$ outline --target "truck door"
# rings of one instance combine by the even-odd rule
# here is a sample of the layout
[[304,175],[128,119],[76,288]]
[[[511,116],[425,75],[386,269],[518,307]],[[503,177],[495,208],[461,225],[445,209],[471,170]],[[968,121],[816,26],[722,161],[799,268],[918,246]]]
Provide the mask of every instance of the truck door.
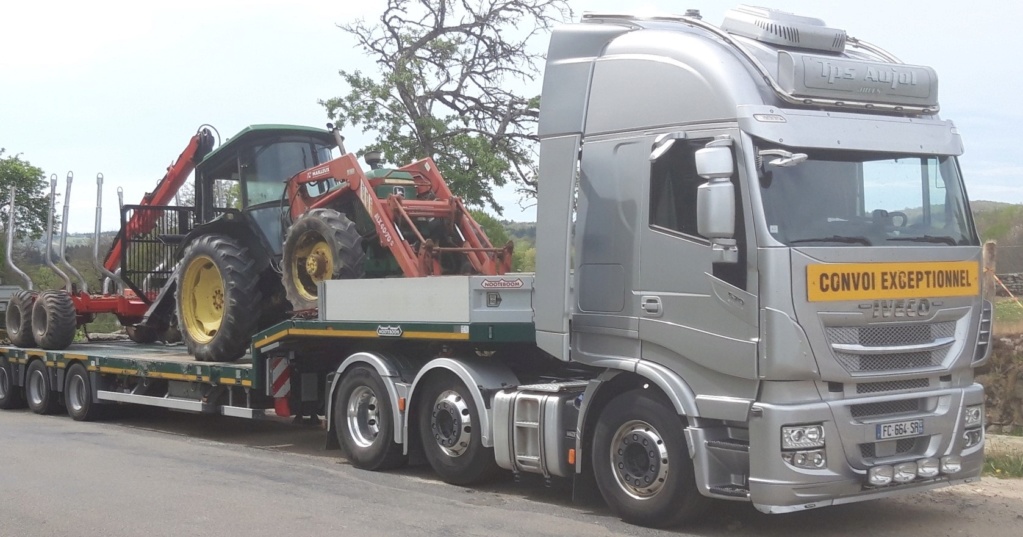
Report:
[[738,174],[743,173],[738,165],[732,179],[736,195],[736,236],[739,252],[738,263],[716,263],[710,241],[697,233],[697,188],[706,181],[696,173],[695,152],[726,131],[705,131],[676,139],[670,149],[649,165],[647,218],[639,233],[641,242],[639,287],[632,298],[638,302],[640,338],[642,342],[642,358],[666,366],[682,375],[696,393],[748,398],[755,397],[757,370],[756,352],[757,324],[757,297],[750,292],[747,244],[748,203]]

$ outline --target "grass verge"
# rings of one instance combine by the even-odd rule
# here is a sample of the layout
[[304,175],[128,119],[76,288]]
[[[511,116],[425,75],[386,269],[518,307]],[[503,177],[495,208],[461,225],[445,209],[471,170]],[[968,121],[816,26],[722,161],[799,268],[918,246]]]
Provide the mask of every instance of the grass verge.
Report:
[[986,439],[985,452],[984,475],[1001,478],[1023,478],[1023,439],[1018,437],[995,435],[988,435]]

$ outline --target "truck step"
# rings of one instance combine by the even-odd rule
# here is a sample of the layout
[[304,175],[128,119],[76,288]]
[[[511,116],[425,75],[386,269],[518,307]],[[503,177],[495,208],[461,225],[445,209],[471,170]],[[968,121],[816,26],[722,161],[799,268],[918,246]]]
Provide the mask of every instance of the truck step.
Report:
[[732,484],[727,485],[713,486],[710,487],[710,493],[714,495],[723,496],[734,498],[748,498],[749,494],[749,488]]
[[584,389],[588,385],[588,381],[583,380],[573,381],[541,383],[526,385],[521,385],[516,388],[519,391],[539,392],[548,393],[557,393]]
[[726,439],[724,440],[708,440],[706,444],[708,448],[729,451],[743,452],[748,453],[749,451],[749,443],[738,440],[730,439]]

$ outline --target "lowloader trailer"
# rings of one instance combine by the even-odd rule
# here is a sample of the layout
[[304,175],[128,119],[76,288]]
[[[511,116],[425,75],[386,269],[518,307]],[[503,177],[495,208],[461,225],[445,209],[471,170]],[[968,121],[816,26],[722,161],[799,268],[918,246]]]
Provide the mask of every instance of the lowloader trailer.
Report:
[[446,483],[470,485],[504,471],[574,479],[575,491],[596,490],[619,516],[632,523],[662,527],[700,516],[710,499],[748,502],[765,513],[782,513],[878,498],[978,480],[984,460],[984,394],[973,373],[990,355],[991,306],[980,291],[981,251],[957,161],[964,148],[954,124],[938,118],[937,75],[814,19],[741,5],[715,27],[694,13],[660,18],[597,13],[554,30],[548,52],[541,106],[536,274],[443,275],[418,278],[325,278],[317,282],[315,315],[282,321],[256,334],[242,362],[193,361],[183,354],[159,355],[152,346],[75,345],[64,351],[3,348],[0,366],[0,407],[17,407],[23,394],[35,412],[55,411],[62,400],[76,419],[89,419],[107,403],[136,403],[231,415],[326,416],[328,438],[355,466],[375,471],[425,459]]

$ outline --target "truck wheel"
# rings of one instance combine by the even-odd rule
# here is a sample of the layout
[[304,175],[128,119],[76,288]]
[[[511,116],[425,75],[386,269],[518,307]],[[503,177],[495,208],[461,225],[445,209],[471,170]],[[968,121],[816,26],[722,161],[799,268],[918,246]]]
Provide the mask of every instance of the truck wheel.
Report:
[[294,310],[317,308],[318,285],[320,281],[335,279],[356,279],[364,276],[365,255],[362,246],[362,238],[355,225],[344,215],[332,209],[315,209],[304,215],[290,227],[283,248],[283,283],[288,299]]
[[28,407],[37,414],[53,414],[60,408],[57,394],[53,391],[50,380],[50,376],[42,359],[38,359],[29,364],[26,375],[26,392]]
[[453,377],[431,381],[425,388],[418,411],[418,427],[425,456],[432,467],[445,482],[457,485],[469,485],[485,481],[493,477],[498,471],[493,449],[482,446],[479,415],[475,402],[464,385]]
[[32,331],[36,345],[42,349],[53,350],[59,350],[66,349],[73,342],[77,327],[75,308],[71,297],[65,291],[49,290],[39,294],[32,309]]
[[350,462],[356,467],[368,470],[382,470],[396,468],[405,463],[402,446],[393,440],[395,427],[392,405],[385,387],[377,372],[365,367],[356,367],[345,375],[340,384],[334,411],[336,432],[341,448]]
[[90,421],[100,417],[103,406],[94,404],[92,397],[91,381],[85,366],[77,362],[67,370],[64,394],[65,404],[69,415],[76,421]]
[[595,478],[600,492],[611,509],[626,522],[643,526],[660,527],[673,526],[692,519],[701,513],[708,500],[697,491],[692,464],[684,435],[684,423],[667,401],[663,402],[645,390],[634,390],[622,394],[609,402],[599,417],[594,433],[592,459]]
[[32,309],[38,295],[35,291],[22,291],[15,294],[9,301],[5,319],[8,337],[15,346],[24,348],[35,347],[35,342],[32,329]]
[[5,410],[24,408],[25,404],[24,394],[21,387],[15,386],[12,378],[6,366],[0,365],[0,409]]
[[255,269],[255,263],[247,248],[243,247],[234,239],[221,235],[206,235],[195,240],[186,250],[181,263],[182,270],[176,297],[178,318],[186,346],[198,361],[232,361],[242,357],[249,348],[250,338],[255,333],[261,309],[262,295],[258,287],[259,274]]

